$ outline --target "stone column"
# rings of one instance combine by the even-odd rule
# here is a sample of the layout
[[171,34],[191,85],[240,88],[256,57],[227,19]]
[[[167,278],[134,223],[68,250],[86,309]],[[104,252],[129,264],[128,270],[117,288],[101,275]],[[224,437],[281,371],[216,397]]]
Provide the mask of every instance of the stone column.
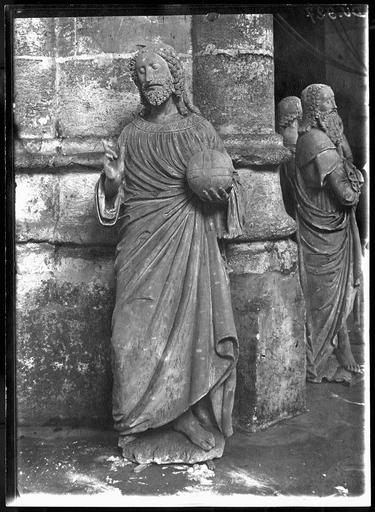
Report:
[[273,18],[267,14],[216,15],[193,16],[192,24],[194,101],[205,117],[211,121],[222,138],[238,172],[245,191],[246,222],[243,236],[227,244],[227,254],[230,272],[233,305],[240,345],[235,411],[235,417],[240,427],[250,431],[261,429],[279,420],[302,412],[305,408],[305,347],[304,326],[305,314],[303,297],[299,282],[297,260],[297,247],[290,237],[295,231],[295,223],[286,213],[283,205],[277,167],[290,155],[283,146],[281,138],[274,130]]

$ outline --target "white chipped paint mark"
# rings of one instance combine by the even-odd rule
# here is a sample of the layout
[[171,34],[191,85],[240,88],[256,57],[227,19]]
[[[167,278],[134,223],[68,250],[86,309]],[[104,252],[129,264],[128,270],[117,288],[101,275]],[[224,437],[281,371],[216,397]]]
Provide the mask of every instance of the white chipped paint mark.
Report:
[[39,118],[38,121],[40,125],[45,126],[50,120],[50,116],[47,115],[47,116]]
[[248,473],[244,470],[238,469],[233,469],[228,472],[228,475],[234,483],[240,483],[245,486],[249,488],[270,488],[274,493],[274,490],[270,483],[265,481],[258,478],[255,478]]
[[348,489],[342,486],[337,486],[333,487],[335,488],[340,496],[348,496]]
[[344,401],[351,404],[363,406],[365,405],[364,403],[352,401],[333,393],[332,393],[329,395],[333,398],[336,398],[340,400]]
[[90,487],[94,492],[121,495],[121,491],[119,489],[111,487],[111,486],[93,477],[80,473],[74,473],[70,471],[66,473],[68,479],[72,484],[80,486],[84,486],[85,488]]
[[89,367],[89,365],[90,364],[86,363],[79,362],[78,365],[78,371],[81,373],[85,374],[87,371]]
[[34,357],[31,357],[24,360],[24,366],[28,369],[30,369],[34,367]]

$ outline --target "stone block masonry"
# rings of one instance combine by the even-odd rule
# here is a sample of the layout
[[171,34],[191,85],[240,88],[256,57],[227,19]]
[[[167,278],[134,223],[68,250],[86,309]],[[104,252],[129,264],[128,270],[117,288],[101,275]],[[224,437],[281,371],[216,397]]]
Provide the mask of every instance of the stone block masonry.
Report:
[[103,228],[97,222],[94,210],[94,187],[99,175],[103,150],[102,139],[115,143],[123,127],[131,118],[139,103],[137,90],[131,79],[127,68],[129,60],[140,44],[160,40],[175,47],[185,66],[188,84],[191,88],[191,16],[130,16],[124,17],[48,18],[19,18],[14,21],[14,120],[18,134],[13,146],[15,150],[16,282],[17,415],[19,424],[36,425],[57,424],[96,425],[111,422],[111,385],[110,350],[111,318],[115,296],[113,264],[117,237],[116,228]]
[[15,59],[14,68],[14,79],[15,89],[14,93],[15,113],[15,122],[17,127],[18,135],[21,139],[53,139],[55,135],[56,93],[55,85],[56,77],[56,66],[53,58],[43,58],[39,59],[35,57],[30,59]]
[[[191,87],[192,66],[190,29],[191,23],[190,16],[129,16],[125,17],[69,18],[20,18],[15,20],[14,35],[14,118],[20,141],[18,154],[23,168],[28,168],[24,153],[29,153],[29,167],[39,166],[34,157],[37,153],[39,162],[50,152],[44,153],[46,139],[55,142],[55,156],[61,156],[62,146],[65,143],[65,155],[75,155],[74,146],[66,143],[72,139],[79,139],[81,146],[80,153],[84,152],[86,139],[98,139],[97,152],[103,151],[99,139],[110,137],[116,138],[132,116],[138,105],[138,92],[128,72],[128,61],[140,45],[160,40],[175,47],[183,61],[187,76],[187,84]],[[40,144],[39,149],[32,151],[22,150],[26,142]],[[87,147],[87,152],[92,152],[92,141]],[[65,162],[60,158],[59,166]]]
[[117,228],[108,229],[98,225],[95,214],[93,196],[93,192],[99,173],[76,171],[78,172],[32,173],[17,173],[16,180],[16,241],[24,243],[31,241],[39,242],[46,241],[51,244],[72,244],[90,246],[105,246],[114,247],[117,240]]
[[231,246],[228,251],[228,258],[231,268],[230,278],[232,291],[232,299],[236,325],[240,342],[240,352],[237,373],[237,383],[234,415],[238,426],[246,430],[253,431],[265,428],[275,422],[292,416],[303,411],[305,407],[305,308],[302,290],[298,285],[297,246],[289,239],[277,241],[246,243]]

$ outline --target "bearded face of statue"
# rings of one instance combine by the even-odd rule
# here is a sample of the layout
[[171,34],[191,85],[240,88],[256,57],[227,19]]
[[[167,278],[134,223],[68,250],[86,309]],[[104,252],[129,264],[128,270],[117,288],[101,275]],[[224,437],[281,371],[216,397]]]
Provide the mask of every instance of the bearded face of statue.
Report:
[[140,94],[151,106],[159,106],[167,100],[175,90],[172,77],[167,62],[157,54],[151,53],[140,54],[136,61],[136,71],[138,79]]
[[326,132],[335,145],[341,143],[343,139],[343,123],[341,118],[338,114],[333,92],[329,87],[321,91],[319,102],[319,106],[318,121],[321,129]]

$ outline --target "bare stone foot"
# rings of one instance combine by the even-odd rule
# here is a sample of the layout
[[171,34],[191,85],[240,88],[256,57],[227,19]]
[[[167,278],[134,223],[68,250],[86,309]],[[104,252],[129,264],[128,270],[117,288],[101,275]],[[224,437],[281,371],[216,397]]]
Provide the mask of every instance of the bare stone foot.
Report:
[[213,434],[204,429],[197,419],[195,417],[190,409],[178,418],[172,423],[173,429],[182,433],[188,437],[191,442],[198,446],[206,451],[208,451],[215,447],[215,438]]
[[335,350],[335,354],[340,365],[347,370],[353,373],[359,374],[363,373],[361,366],[355,360],[350,347],[345,344],[344,346],[340,346]]
[[193,415],[197,418],[201,425],[205,428],[216,425],[215,419],[210,411],[210,405],[208,401],[205,397],[198,402],[192,407]]

